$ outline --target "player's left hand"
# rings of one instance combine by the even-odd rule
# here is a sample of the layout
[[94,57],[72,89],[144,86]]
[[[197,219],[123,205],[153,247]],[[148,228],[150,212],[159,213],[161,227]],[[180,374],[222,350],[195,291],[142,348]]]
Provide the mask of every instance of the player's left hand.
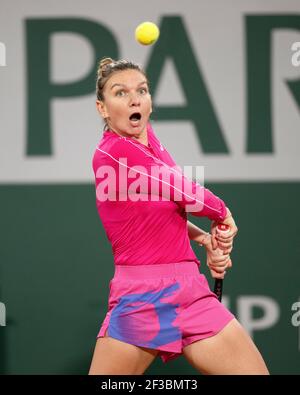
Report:
[[214,278],[223,278],[225,274],[226,269],[232,267],[232,264],[230,256],[228,253],[226,253],[219,248],[213,249],[212,242],[212,237],[209,233],[202,242],[206,249],[207,255],[207,265],[209,268],[211,273]]
[[[229,210],[228,209],[229,215],[222,222],[212,221],[211,225],[211,229],[212,241],[213,249],[219,248],[223,250],[224,254],[230,254],[233,248],[233,241],[238,231],[238,229],[232,216]],[[220,223],[225,224],[229,226],[229,230],[227,232],[223,232],[218,230],[218,224]]]

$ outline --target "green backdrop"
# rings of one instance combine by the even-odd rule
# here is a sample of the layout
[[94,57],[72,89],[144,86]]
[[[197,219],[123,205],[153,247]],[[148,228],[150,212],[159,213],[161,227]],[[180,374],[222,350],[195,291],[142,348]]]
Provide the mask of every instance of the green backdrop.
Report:
[[[133,59],[144,67],[149,77],[154,107],[155,132],[179,164],[205,166],[205,185],[223,199],[232,211],[239,229],[232,255],[233,267],[226,276],[223,300],[242,323],[254,323],[253,337],[273,374],[300,374],[300,322],[291,318],[297,313],[291,306],[300,299],[300,231],[298,205],[300,200],[299,121],[300,95],[300,52],[291,51],[292,44],[300,39],[300,3],[293,0],[281,2],[267,0],[234,2],[182,0],[141,2],[137,0],[102,2],[95,0],[77,0],[70,7],[70,1],[48,2],[0,0],[0,42],[6,46],[6,65],[0,67],[0,373],[13,374],[87,374],[98,331],[106,313],[109,281],[114,273],[112,251],[97,214],[91,162],[93,150],[100,138],[101,124],[95,109],[95,81],[97,61],[104,56]],[[134,28],[143,20],[152,20],[160,26],[161,36],[155,45],[145,48],[134,41]],[[183,358],[165,364],[158,358],[145,373],[158,374],[180,374],[197,373]],[[192,244],[206,274],[204,251]],[[190,216],[191,221],[208,230],[209,221]],[[266,324],[266,318],[277,318],[274,322]],[[0,45],[0,65],[4,48]],[[292,66],[292,55],[299,65]]]

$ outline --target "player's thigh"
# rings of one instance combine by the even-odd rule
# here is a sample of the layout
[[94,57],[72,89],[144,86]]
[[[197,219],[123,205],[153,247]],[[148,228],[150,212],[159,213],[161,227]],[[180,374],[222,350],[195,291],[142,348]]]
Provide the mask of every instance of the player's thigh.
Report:
[[187,346],[183,349],[183,353],[188,362],[200,372],[204,374],[269,374],[266,366],[261,355],[249,335],[239,323],[236,319],[232,319],[217,335],[201,340],[197,341]]
[[156,357],[159,351],[151,349],[140,347],[123,342],[105,335],[105,337],[100,338],[97,340],[91,365],[89,375],[118,375],[143,374]]

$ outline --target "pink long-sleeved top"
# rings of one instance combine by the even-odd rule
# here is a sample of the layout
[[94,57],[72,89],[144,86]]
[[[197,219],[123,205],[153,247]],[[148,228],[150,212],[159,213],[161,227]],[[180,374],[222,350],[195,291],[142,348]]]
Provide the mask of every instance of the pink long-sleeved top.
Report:
[[111,242],[115,265],[148,265],[170,263],[185,261],[195,261],[200,267],[200,262],[197,258],[191,246],[188,234],[187,221],[187,214],[204,217],[214,220],[220,221],[224,220],[227,211],[224,202],[210,191],[194,181],[187,178],[158,139],[149,123],[147,127],[148,146],[130,137],[123,137],[110,130],[105,130],[101,139],[96,148],[92,163],[95,176],[96,192],[96,206],[109,241]]

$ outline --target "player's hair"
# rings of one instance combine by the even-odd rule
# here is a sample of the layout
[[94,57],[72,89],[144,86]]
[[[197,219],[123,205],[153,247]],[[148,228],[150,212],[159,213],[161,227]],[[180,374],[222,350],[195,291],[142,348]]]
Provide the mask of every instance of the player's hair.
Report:
[[131,69],[136,70],[142,73],[145,77],[149,86],[149,83],[146,74],[142,68],[137,64],[130,61],[124,60],[114,60],[108,57],[107,58],[103,58],[99,61],[97,73],[96,91],[97,99],[100,100],[104,100],[103,90],[106,83],[112,75],[114,73],[120,71]]

